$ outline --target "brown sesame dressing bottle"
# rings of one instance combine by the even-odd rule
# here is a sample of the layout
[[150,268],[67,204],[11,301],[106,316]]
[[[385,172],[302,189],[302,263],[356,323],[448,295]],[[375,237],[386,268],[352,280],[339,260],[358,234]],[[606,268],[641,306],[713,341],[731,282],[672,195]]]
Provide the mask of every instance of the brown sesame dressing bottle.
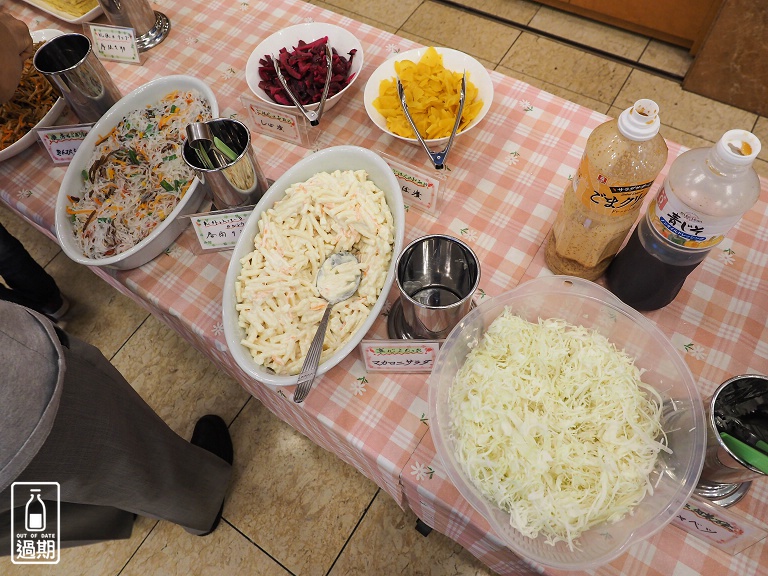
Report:
[[552,272],[594,280],[602,274],[618,251],[639,214],[646,194],[666,163],[668,151],[665,141],[659,133],[658,105],[651,100],[641,99],[620,114],[619,118],[600,125],[590,135],[576,175],[566,188],[562,205],[548,238],[545,255],[547,264]]

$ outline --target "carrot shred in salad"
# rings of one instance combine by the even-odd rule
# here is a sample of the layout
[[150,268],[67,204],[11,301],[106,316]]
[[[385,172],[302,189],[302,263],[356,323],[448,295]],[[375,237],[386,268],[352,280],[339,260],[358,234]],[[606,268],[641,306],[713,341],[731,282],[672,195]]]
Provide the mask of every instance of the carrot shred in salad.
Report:
[[211,105],[195,90],[170,92],[156,103],[129,113],[110,131],[98,140],[86,170],[82,172],[84,186],[79,195],[69,194],[70,205],[66,208],[73,225],[74,233],[85,255],[90,258],[102,258],[123,253],[145,238],[167,217],[172,213],[192,183],[194,174],[181,157],[186,125],[211,119]]

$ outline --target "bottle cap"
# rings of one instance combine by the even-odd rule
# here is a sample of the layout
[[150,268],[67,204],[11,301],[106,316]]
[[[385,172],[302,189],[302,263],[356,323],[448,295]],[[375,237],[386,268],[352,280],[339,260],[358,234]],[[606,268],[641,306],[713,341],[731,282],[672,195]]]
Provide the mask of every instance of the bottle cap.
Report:
[[627,138],[637,141],[643,141],[650,140],[658,134],[660,126],[660,121],[658,116],[659,108],[655,102],[649,99],[639,99],[632,107],[625,110],[621,113],[618,119],[618,128],[621,134]]
[[734,129],[726,132],[721,138],[716,145],[717,154],[725,161],[731,164],[742,166],[746,166],[751,165],[755,158],[759,153],[761,149],[761,142],[755,135],[746,130]]

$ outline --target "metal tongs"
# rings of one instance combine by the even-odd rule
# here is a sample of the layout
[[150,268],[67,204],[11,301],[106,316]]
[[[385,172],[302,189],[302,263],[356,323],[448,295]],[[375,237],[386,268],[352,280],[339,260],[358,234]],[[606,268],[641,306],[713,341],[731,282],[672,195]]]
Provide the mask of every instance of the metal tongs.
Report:
[[279,59],[272,55],[272,59],[275,70],[279,80],[289,97],[312,126],[317,126],[323,113],[324,108],[332,76],[332,49],[329,42],[325,42],[325,54],[327,70],[324,88],[318,108],[314,111],[306,109],[299,101],[288,85],[280,68]]
[[224,168],[230,165],[237,156],[226,144],[211,134],[209,125],[205,122],[196,122],[186,126],[187,139],[191,147],[194,149],[202,168],[211,170]]
[[433,152],[428,146],[426,142],[418,130],[411,116],[407,105],[405,93],[401,82],[399,76],[397,78],[397,87],[401,105],[406,117],[423,148],[429,156],[435,168],[439,170],[445,168],[445,162],[460,124],[464,106],[466,93],[466,71],[464,71],[462,79],[459,107],[454,125],[449,139],[445,148],[438,152]]

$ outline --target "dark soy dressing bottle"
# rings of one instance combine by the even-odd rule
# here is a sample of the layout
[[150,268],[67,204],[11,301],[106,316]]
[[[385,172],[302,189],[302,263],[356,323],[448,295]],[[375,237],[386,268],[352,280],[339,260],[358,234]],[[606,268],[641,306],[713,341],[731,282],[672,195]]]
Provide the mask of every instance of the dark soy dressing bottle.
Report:
[[725,133],[715,147],[693,149],[683,153],[673,162],[666,180],[625,246],[611,263],[606,272],[607,287],[625,303],[640,311],[656,310],[669,304],[678,294],[690,272],[694,270],[714,247],[722,241],[725,235],[757,201],[760,193],[760,181],[751,164],[762,148],[759,139],[751,133],[743,130],[732,130]]

